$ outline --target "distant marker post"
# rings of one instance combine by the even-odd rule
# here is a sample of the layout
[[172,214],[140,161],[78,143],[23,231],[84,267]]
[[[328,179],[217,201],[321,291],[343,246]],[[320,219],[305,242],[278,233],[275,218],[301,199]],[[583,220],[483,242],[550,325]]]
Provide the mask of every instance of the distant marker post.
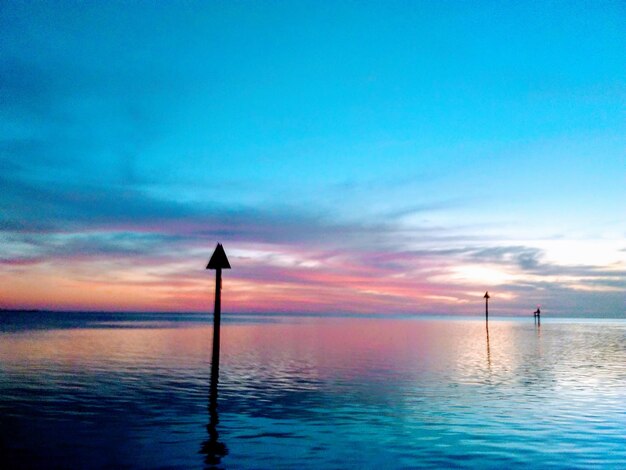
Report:
[[218,243],[205,269],[216,270],[215,296],[213,326],[214,324],[213,335],[212,368],[212,374],[217,375],[219,368],[220,338],[221,304],[222,272],[222,269],[232,269],[222,245]]
[[486,321],[488,321],[488,301],[490,297],[487,290],[484,296],[485,302],[485,307]]

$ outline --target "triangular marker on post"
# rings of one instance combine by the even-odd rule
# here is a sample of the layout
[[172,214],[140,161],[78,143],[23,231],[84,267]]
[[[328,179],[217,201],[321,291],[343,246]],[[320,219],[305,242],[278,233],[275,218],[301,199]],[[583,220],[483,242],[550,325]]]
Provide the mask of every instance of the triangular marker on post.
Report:
[[231,267],[225,252],[222,245],[218,243],[207,265],[206,269],[231,269]]

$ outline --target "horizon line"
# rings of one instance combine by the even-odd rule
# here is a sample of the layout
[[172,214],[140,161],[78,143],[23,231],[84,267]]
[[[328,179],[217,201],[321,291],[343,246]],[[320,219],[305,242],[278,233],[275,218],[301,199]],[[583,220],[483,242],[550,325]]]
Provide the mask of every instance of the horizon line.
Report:
[[[384,313],[346,312],[319,312],[271,311],[227,311],[222,313],[226,315],[247,316],[324,317],[380,318],[391,317],[458,317],[484,319],[484,315],[480,313],[457,313],[395,312]],[[183,311],[161,310],[101,310],[79,309],[19,308],[9,308],[1,307],[0,313],[64,313],[87,314],[118,314],[139,315],[143,314],[162,315],[205,315],[209,317],[213,316],[213,311]],[[546,316],[542,312],[542,320],[549,319],[611,319],[626,320],[626,315],[605,313],[598,316],[591,316],[583,314],[550,314]],[[511,314],[497,313],[490,314],[490,318],[531,318],[533,314]]]

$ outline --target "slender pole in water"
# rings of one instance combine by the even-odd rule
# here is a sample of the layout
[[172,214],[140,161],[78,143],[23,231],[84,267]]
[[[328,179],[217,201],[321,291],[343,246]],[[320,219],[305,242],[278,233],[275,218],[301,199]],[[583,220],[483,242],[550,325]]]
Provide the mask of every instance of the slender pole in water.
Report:
[[213,333],[212,368],[212,372],[219,370],[220,336],[221,306],[222,270],[223,269],[230,269],[231,267],[222,245],[218,243],[210,260],[206,268],[207,269],[216,270],[215,299],[214,307],[213,326],[214,326]]
[[216,268],[216,275],[215,298],[214,305],[213,328],[212,368],[212,376],[214,372],[217,374],[219,373],[219,364],[220,342],[220,333],[221,311],[221,292],[222,268]]
[[485,300],[485,305],[486,321],[488,321],[488,301],[490,297],[487,290],[484,296]]
[[217,425],[219,421],[217,409],[217,401],[219,370],[220,346],[221,299],[222,279],[222,269],[230,269],[231,267],[221,244],[218,244],[208,264],[206,269],[211,269],[216,271],[216,278],[213,323],[213,337],[211,371],[209,402],[209,423],[206,428],[210,438],[202,445],[201,453],[206,454],[206,463],[210,465],[218,465],[222,457],[228,453],[226,446],[222,443],[218,442],[218,437]]

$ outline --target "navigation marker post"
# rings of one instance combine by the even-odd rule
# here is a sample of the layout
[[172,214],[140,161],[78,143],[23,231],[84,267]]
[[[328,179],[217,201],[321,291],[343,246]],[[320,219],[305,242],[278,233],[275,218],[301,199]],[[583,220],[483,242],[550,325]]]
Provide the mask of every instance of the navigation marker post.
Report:
[[220,336],[221,306],[222,270],[223,269],[232,269],[222,245],[218,243],[210,259],[206,268],[216,271],[215,297],[213,322],[214,327],[213,332],[212,370],[212,375],[217,375],[219,368]]
[[214,314],[213,345],[211,369],[211,375],[209,395],[209,421],[207,428],[209,439],[202,444],[201,453],[206,454],[205,463],[212,468],[220,464],[221,458],[228,454],[228,450],[225,444],[219,441],[219,437],[217,427],[219,420],[217,406],[217,399],[219,368],[221,308],[222,269],[231,269],[228,259],[221,244],[218,243],[214,252],[206,268],[216,271],[215,301]]
[[484,296],[485,302],[486,321],[488,321],[488,301],[490,297],[487,290]]

